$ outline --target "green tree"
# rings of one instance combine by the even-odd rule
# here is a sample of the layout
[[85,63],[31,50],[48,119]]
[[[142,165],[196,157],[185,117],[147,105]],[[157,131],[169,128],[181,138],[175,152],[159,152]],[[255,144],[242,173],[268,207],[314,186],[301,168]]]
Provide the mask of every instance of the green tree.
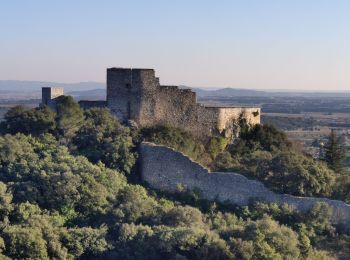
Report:
[[276,129],[275,127],[268,125],[255,125],[247,131],[243,131],[241,134],[241,139],[246,141],[249,147],[253,147],[256,145],[253,143],[258,143],[261,149],[268,151],[273,151],[277,149],[280,150],[286,150],[292,147],[292,143],[288,139],[285,133]]
[[201,213],[198,209],[192,207],[186,206],[185,207],[181,206],[173,207],[170,211],[165,214],[162,220],[163,223],[170,226],[192,226],[203,227],[204,223],[203,224],[202,217],[203,217]]
[[265,215],[263,218],[255,222],[250,224],[246,226],[244,238],[250,240],[254,240],[254,259],[282,259],[282,255],[284,259],[297,259],[300,255],[300,251],[297,244],[299,244],[297,234],[289,228],[284,226],[280,226],[276,221]]
[[[109,160],[115,164],[109,166],[126,171],[134,165],[134,160],[125,161],[122,156],[132,155],[133,146],[129,129],[120,125],[106,109],[92,109],[85,112],[86,124],[82,126],[75,124],[68,131],[75,128],[70,148],[57,138],[69,140],[67,136],[46,134],[41,130],[40,136],[35,136],[33,130],[23,133],[0,135],[0,259],[29,259],[174,259],[326,259],[330,255],[314,248],[327,248],[327,241],[337,245],[337,251],[346,252],[350,239],[347,235],[338,233],[330,221],[331,209],[325,204],[317,204],[309,213],[300,213],[285,205],[281,206],[259,202],[243,207],[234,207],[220,203],[204,201],[198,191],[185,192],[184,188],[181,194],[168,194],[128,182],[124,175],[105,166]],[[279,145],[278,139],[284,140],[279,133],[267,133],[268,128],[252,134],[254,140],[242,139],[224,150],[225,140],[215,139],[199,144],[191,136],[179,129],[155,128],[148,135],[151,139],[163,142],[198,156],[209,155],[208,151],[217,158],[217,167],[241,168],[283,192],[305,195],[329,195],[334,173],[324,165],[295,151],[289,151],[287,143]],[[30,127],[37,123],[29,122]],[[343,190],[350,190],[344,185]]]
[[65,142],[69,142],[75,135],[75,134],[84,123],[84,115],[83,111],[78,103],[70,96],[60,96],[55,99],[56,103],[56,108],[57,114],[56,119],[58,132],[66,139]]
[[324,147],[325,152],[325,156],[324,160],[327,162],[328,166],[336,172],[339,173],[344,169],[345,165],[345,161],[346,155],[344,145],[344,143],[342,139],[336,135],[336,130],[332,129],[327,142],[325,146]]
[[4,221],[6,217],[8,217],[9,214],[12,210],[13,209],[13,205],[11,204],[12,200],[13,197],[11,193],[7,188],[6,184],[2,182],[0,182],[0,221]]
[[5,121],[1,123],[2,132],[13,134],[20,133],[29,134],[37,136],[44,133],[53,132],[56,126],[55,119],[55,113],[49,108],[45,106],[31,109],[27,109],[21,106],[17,106],[10,109],[5,115]]
[[11,189],[13,192],[13,199],[16,203],[28,201],[39,205],[40,207],[59,210],[66,207],[72,207],[77,211],[84,212],[92,215],[102,213],[108,209],[109,202],[108,199],[125,185],[125,178],[119,173],[107,168],[102,164],[92,165],[85,157],[79,156],[75,157],[69,154],[68,149],[56,143],[52,143],[51,138],[44,136],[39,140],[35,138],[18,134],[15,136],[6,135],[0,138],[0,181],[11,183]]
[[219,153],[224,151],[228,143],[228,140],[223,137],[215,137],[211,138],[207,146],[207,149],[209,153],[213,160],[214,159],[218,156]]
[[334,182],[334,173],[323,164],[297,153],[283,152],[273,157],[272,160],[263,160],[259,162],[255,175],[270,187],[278,192],[296,195],[307,196],[330,196],[331,194]]
[[107,250],[109,246],[106,239],[108,228],[105,226],[97,228],[86,227],[80,228],[71,228],[62,233],[62,240],[65,241],[65,244],[69,252],[73,255],[78,258],[89,259],[95,259],[99,255],[103,254]]
[[185,154],[191,158],[205,165],[210,165],[212,158],[208,151],[209,151],[208,147],[211,146],[210,151],[214,157],[217,153],[217,152],[222,150],[222,148],[226,143],[220,138],[219,138],[211,143],[210,140],[201,140],[197,139],[188,132],[184,131],[183,129],[165,126],[155,126],[141,129],[141,134],[144,140],[150,142],[167,146],[172,148]]
[[130,129],[120,124],[116,118],[112,115],[108,109],[102,109],[96,108],[94,109],[85,110],[85,115],[86,119],[83,126],[79,130],[73,140],[73,142],[76,147],[76,153],[87,157],[91,162],[96,163],[101,160],[106,165],[111,168],[123,171],[129,174],[136,160],[135,154],[133,151],[134,146],[130,131]]
[[13,225],[6,228],[3,232],[3,236],[5,241],[6,247],[5,254],[11,257],[18,259],[49,259],[47,251],[47,244],[40,230],[35,228],[27,227],[23,227],[19,225]]

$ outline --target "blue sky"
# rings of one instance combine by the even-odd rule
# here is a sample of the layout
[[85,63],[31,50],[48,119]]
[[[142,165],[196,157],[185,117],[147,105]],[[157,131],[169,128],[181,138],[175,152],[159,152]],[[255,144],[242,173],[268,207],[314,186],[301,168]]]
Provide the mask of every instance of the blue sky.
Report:
[[105,69],[112,66],[123,67],[140,67],[155,68],[162,83],[210,87],[232,87],[262,89],[329,90],[350,90],[350,1],[338,0],[223,0],[216,1],[194,0],[112,0],[0,0],[0,79],[31,80],[44,80],[62,82],[95,81],[105,82]]

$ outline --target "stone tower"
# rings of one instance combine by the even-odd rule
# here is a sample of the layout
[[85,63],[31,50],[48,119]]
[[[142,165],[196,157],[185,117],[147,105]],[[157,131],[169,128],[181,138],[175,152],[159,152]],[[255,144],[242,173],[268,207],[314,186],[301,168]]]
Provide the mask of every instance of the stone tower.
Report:
[[157,88],[159,85],[158,79],[155,77],[155,73],[153,69],[141,69],[119,68],[109,68],[107,71],[107,105],[116,116],[122,121],[133,120],[142,124],[146,123],[150,120],[154,120],[154,111],[156,100]]
[[63,88],[59,87],[43,87],[42,90],[42,105],[46,105],[52,108],[55,108],[55,104],[54,99],[65,94]]
[[195,93],[189,89],[182,89],[177,86],[168,86],[160,85],[159,80],[155,75],[155,71],[152,69],[108,68],[107,71],[107,106],[116,117],[122,122],[126,122],[132,120],[142,127],[161,125],[180,128],[190,132],[196,136],[205,138],[214,134],[223,134],[228,137],[232,136],[236,130],[238,122],[243,118],[251,125],[260,124],[260,108],[256,107],[206,106],[197,102]]

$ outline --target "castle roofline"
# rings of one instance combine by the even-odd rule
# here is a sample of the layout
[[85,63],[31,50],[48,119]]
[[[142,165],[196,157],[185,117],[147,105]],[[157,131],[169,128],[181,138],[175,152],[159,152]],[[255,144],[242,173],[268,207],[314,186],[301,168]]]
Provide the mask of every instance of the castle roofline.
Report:
[[154,71],[154,69],[148,68],[131,68],[115,67],[110,67],[112,68],[107,68],[107,70],[113,70],[111,71],[116,70],[137,70],[135,71],[140,70],[149,70]]

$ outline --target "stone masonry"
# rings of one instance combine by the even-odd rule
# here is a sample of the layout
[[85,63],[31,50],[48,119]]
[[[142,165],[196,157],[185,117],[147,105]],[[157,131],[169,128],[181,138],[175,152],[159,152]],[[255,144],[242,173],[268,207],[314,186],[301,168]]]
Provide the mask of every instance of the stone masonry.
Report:
[[248,123],[253,125],[260,123],[260,108],[254,107],[210,107],[199,104],[196,99],[196,94],[189,89],[180,89],[176,86],[168,86],[160,85],[159,80],[155,75],[155,71],[151,69],[109,68],[107,71],[107,105],[116,116],[122,121],[132,120],[141,126],[146,126],[163,125],[181,128],[191,132],[197,136],[206,136],[217,133],[228,135],[232,135],[235,127],[240,119],[245,119]]
[[53,109],[55,109],[56,106],[55,99],[56,98],[64,94],[64,89],[60,87],[43,87],[42,90],[42,105],[46,105],[52,108]]
[[[223,134],[227,137],[232,137],[237,132],[237,128],[240,120],[244,120],[251,125],[260,124],[260,108],[256,107],[231,107],[205,106],[197,103],[196,93],[188,89],[181,89],[176,86],[168,86],[160,85],[159,80],[155,75],[155,71],[151,69],[109,68],[107,71],[107,101],[79,101],[82,108],[87,109],[93,107],[108,107],[111,111],[120,121],[125,122],[132,120],[142,127],[161,125],[181,128],[190,132],[198,137],[205,137],[214,134]],[[55,104],[54,99],[63,94],[63,88],[42,88],[42,104],[51,106],[53,109]]]
[[303,197],[299,197],[283,194],[278,194],[273,192],[264,186],[261,182],[249,179],[242,175],[236,173],[216,172],[212,172],[200,165],[181,153],[167,147],[144,142],[140,147],[141,171],[142,179],[146,182],[153,188],[171,192],[176,192],[180,184],[189,190],[199,189],[203,198],[210,200],[216,200],[222,202],[228,202],[235,205],[248,205],[251,199],[258,199],[267,202],[281,204],[287,203],[293,208],[301,212],[306,212],[312,208],[316,203],[321,202],[329,204],[333,210],[331,221],[335,224],[343,225],[350,232],[350,205],[343,202],[324,198]]

